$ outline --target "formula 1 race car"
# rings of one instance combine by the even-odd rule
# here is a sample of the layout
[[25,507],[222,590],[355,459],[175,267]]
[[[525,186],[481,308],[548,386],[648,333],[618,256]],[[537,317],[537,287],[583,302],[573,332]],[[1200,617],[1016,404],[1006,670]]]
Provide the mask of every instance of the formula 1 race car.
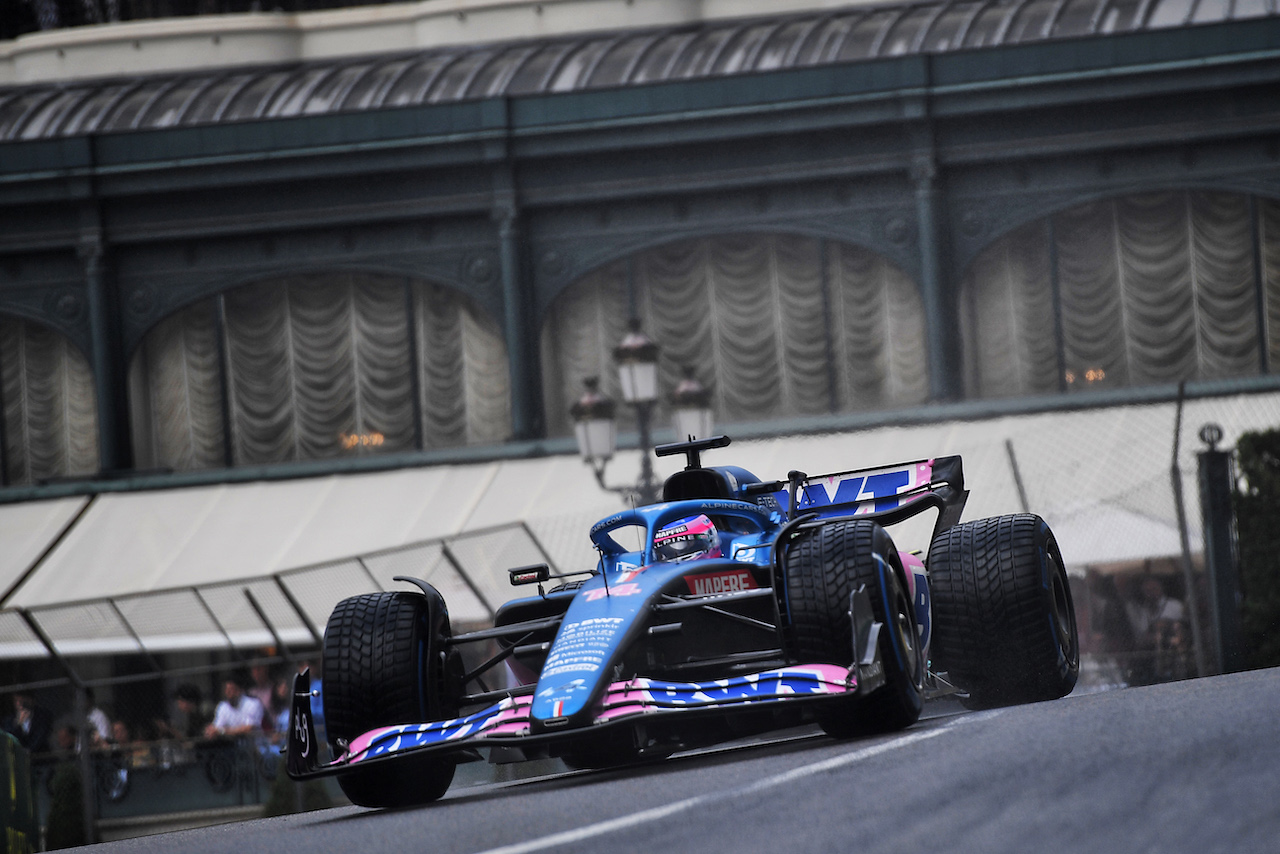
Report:
[[[1057,542],[1043,519],[1028,513],[959,523],[966,497],[960,458],[954,456],[815,477],[792,471],[786,481],[763,482],[740,467],[700,465],[701,452],[730,444],[720,437],[660,446],[657,455],[685,454],[688,466],[665,480],[662,502],[617,513],[596,523],[589,533],[600,559],[590,571],[555,576],[544,563],[509,570],[512,585],[537,585],[537,595],[512,601],[498,609],[494,627],[453,636],[444,600],[426,581],[398,577],[418,589],[353,596],[339,603],[326,625],[323,655],[323,707],[333,760],[321,763],[312,721],[310,675],[301,673],[295,683],[288,752],[289,775],[297,780],[332,774],[351,801],[365,806],[406,806],[438,799],[448,789],[458,763],[480,759],[484,747],[492,760],[559,757],[574,768],[600,768],[665,757],[678,750],[813,721],[835,737],[899,730],[917,721],[927,695],[955,692],[972,708],[1056,699],[1073,690],[1079,669],[1079,646],[1072,599]],[[938,513],[927,555],[898,550],[885,528],[930,509]],[[467,688],[484,673],[505,662],[519,686],[469,694]],[[489,658],[466,672],[460,649],[469,643],[489,647]]]

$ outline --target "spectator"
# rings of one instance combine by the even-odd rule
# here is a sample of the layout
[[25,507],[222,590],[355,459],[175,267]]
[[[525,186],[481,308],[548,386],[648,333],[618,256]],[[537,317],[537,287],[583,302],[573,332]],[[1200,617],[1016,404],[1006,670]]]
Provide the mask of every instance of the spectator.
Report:
[[170,720],[156,720],[157,728],[163,736],[173,738],[196,738],[200,737],[209,721],[202,708],[202,696],[198,687],[189,683],[182,683],[175,691],[173,702],[173,709]]
[[288,680],[281,680],[276,685],[275,692],[276,706],[278,710],[275,714],[275,721],[274,728],[277,733],[282,734],[288,732],[289,719],[291,711],[292,691],[292,683]]
[[1126,603],[1126,613],[1133,633],[1135,649],[1130,684],[1141,685],[1178,678],[1176,665],[1185,652],[1183,625],[1185,617],[1185,609],[1181,601],[1169,596],[1161,580],[1152,574],[1142,578],[1136,595]]
[[4,725],[4,729],[16,738],[21,745],[33,753],[49,752],[53,722],[51,713],[36,703],[33,695],[26,692],[18,692],[13,697],[14,712]]
[[54,750],[65,757],[78,753],[78,735],[75,725],[65,720],[55,728]]
[[275,715],[278,710],[276,706],[275,687],[274,681],[271,676],[270,668],[264,664],[255,664],[250,667],[250,674],[252,682],[246,693],[260,702],[265,712],[266,717],[264,726],[269,729],[273,726]]
[[126,722],[122,720],[112,721],[112,753],[124,766],[136,768],[152,764],[152,753],[150,745],[143,740],[136,739],[134,733]]
[[1094,633],[1094,643],[1101,654],[1099,664],[1105,671],[1104,681],[1120,684],[1127,684],[1131,656],[1134,650],[1135,640],[1124,602],[1113,576],[1092,571],[1089,574],[1089,589],[1092,612],[1091,623]]
[[238,678],[225,679],[223,687],[224,699],[216,708],[213,722],[206,727],[205,734],[208,738],[244,735],[262,731],[264,725],[265,709],[260,701],[246,693],[243,682]]
[[89,708],[86,717],[91,730],[91,745],[97,747],[103,746],[112,740],[112,725],[108,715],[97,705],[95,695],[92,687],[85,690],[86,703]]

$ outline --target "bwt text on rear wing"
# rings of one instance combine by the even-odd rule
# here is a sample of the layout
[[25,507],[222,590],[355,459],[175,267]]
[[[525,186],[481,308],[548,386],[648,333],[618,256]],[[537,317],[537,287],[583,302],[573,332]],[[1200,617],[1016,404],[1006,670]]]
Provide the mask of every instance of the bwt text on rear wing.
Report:
[[757,487],[764,494],[756,496],[757,502],[788,507],[788,517],[811,516],[818,519],[857,518],[872,520],[884,525],[891,525],[931,508],[940,511],[935,531],[945,530],[958,522],[968,495],[964,487],[962,461],[959,456],[947,456],[880,467],[813,476],[797,471],[791,472],[787,483],[777,482]]

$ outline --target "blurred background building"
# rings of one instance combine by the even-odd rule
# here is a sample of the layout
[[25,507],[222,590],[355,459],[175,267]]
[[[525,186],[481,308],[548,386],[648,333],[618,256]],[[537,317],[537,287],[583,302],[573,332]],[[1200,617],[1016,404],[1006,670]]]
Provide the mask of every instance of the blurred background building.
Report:
[[[1275,0],[964,0],[904,3],[723,0],[439,0],[371,5],[160,0],[4,0],[0,40],[0,616],[0,672],[66,709],[75,684],[90,685],[140,732],[161,716],[186,667],[212,699],[222,669],[265,659],[281,673],[314,650],[333,602],[408,572],[444,589],[456,623],[483,623],[504,598],[503,569],[541,559],[566,567],[590,560],[586,526],[620,504],[575,456],[569,411],[590,376],[619,397],[613,351],[634,318],[661,349],[653,439],[671,441],[669,393],[688,375],[706,387],[716,427],[736,440],[722,458],[772,479],[961,452],[972,494],[967,518],[1031,509],[1053,524],[1074,577],[1092,686],[1136,682],[1131,635],[1147,578],[1186,606],[1180,660],[1159,664],[1161,679],[1213,669],[1195,458],[1202,424],[1220,424],[1224,443],[1280,421],[1280,18]],[[620,411],[621,447],[610,476],[635,480],[642,444],[632,413]]]

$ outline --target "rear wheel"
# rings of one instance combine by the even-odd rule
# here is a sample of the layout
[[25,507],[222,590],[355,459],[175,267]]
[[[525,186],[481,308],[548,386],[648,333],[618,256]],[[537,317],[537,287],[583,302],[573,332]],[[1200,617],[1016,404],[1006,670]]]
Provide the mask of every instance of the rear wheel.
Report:
[[866,584],[875,620],[883,624],[879,637],[879,653],[884,666],[886,683],[870,695],[836,705],[819,720],[825,731],[838,736],[897,730],[916,722],[921,712],[925,664],[919,642],[918,626],[899,558],[891,538],[882,527],[868,520],[828,524],[792,543],[785,556],[786,596],[789,653],[801,661],[852,665],[855,659],[852,622],[850,614],[851,593]]
[[1079,673],[1079,643],[1071,592],[1057,543],[1045,520],[1030,513],[979,520],[957,525],[938,535],[931,545],[928,564],[934,613],[934,652],[938,671],[947,671],[950,680],[970,694],[967,706],[982,708],[1057,699],[1072,691]]
[[[346,743],[365,732],[378,727],[455,717],[462,686],[453,668],[447,666],[447,643],[450,633],[447,610],[440,594],[431,588],[426,593],[386,592],[356,596],[340,602],[330,617],[325,632],[323,659],[324,707],[329,739]],[[456,763],[447,757],[407,757],[339,776],[338,783],[351,802],[364,806],[383,807],[407,806],[430,802],[442,796],[453,779]]]

